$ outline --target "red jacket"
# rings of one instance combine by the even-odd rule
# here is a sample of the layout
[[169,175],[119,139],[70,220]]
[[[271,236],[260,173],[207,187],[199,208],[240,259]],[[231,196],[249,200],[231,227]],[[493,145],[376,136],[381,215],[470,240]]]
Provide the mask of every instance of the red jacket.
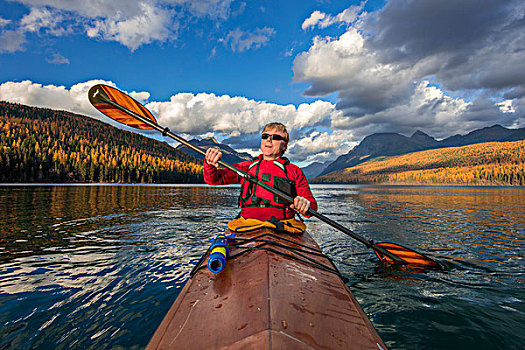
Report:
[[[257,176],[261,181],[268,182],[267,174],[274,176],[286,177],[295,182],[297,195],[305,198],[310,201],[310,206],[313,210],[317,210],[317,203],[313,196],[308,183],[304,174],[300,168],[288,162],[284,162],[281,158],[278,161],[285,164],[286,171],[284,172],[271,161],[263,160],[261,155],[258,159],[235,164],[233,166],[243,171]],[[204,179],[207,184],[212,185],[223,185],[241,183],[241,187],[242,195],[246,193],[246,188],[245,179],[233,172],[227,169],[219,169],[206,163],[204,165]],[[245,218],[252,218],[264,221],[270,220],[273,216],[277,219],[289,218],[294,216],[295,212],[289,208],[285,210],[273,207],[264,207],[248,206],[244,203],[241,204],[241,216]],[[269,200],[273,198],[273,194],[259,186],[255,186],[255,196]],[[254,162],[259,162],[255,167]]]

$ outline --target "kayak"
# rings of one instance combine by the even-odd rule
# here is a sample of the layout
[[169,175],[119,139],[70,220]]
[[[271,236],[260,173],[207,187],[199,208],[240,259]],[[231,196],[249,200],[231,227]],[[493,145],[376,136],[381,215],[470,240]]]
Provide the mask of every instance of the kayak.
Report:
[[214,274],[207,268],[206,261],[208,253],[203,256],[192,272],[188,281],[149,342],[147,349],[345,349],[387,349],[382,340],[343,280],[338,270],[307,232],[300,235],[283,234],[267,228],[237,234],[229,243],[229,256],[223,271]]

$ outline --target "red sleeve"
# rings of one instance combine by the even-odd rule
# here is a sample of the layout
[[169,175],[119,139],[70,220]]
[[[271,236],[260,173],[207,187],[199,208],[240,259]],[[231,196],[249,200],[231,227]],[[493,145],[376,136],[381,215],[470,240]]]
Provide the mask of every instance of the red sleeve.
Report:
[[[306,177],[300,168],[290,163],[290,170],[289,172],[291,176],[289,177],[295,182],[297,191],[297,195],[306,198],[310,203],[310,208],[316,211],[318,207],[315,199],[312,193]],[[304,216],[308,217],[311,215],[306,215]]]
[[[219,169],[215,167],[204,162],[204,168],[203,173],[205,182],[210,185],[224,185],[240,183],[242,178],[234,172],[230,170],[226,169]],[[249,161],[236,164],[233,164],[233,166],[241,170],[246,171],[250,162]]]

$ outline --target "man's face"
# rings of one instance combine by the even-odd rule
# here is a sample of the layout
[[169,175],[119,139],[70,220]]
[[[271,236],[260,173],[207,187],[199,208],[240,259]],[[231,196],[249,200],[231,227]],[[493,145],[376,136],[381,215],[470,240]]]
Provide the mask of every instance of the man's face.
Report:
[[280,157],[283,152],[285,151],[286,147],[286,142],[284,139],[285,134],[275,129],[265,129],[262,134],[265,135],[275,135],[282,136],[283,140],[275,140],[270,137],[265,139],[261,139],[261,149],[263,156],[263,160],[274,160]]

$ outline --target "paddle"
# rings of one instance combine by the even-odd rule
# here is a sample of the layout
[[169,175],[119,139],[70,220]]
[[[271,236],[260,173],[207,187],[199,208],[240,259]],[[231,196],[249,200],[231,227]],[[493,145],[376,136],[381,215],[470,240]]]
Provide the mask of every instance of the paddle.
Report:
[[[166,127],[159,126],[155,118],[147,109],[134,99],[115,88],[105,85],[99,84],[92,87],[88,93],[89,100],[96,109],[112,119],[129,126],[140,129],[154,129],[186,146],[205,156],[205,151],[193,145],[182,138],[174,134]],[[408,264],[437,269],[442,269],[441,265],[435,261],[413,250],[394,243],[375,243],[364,238],[347,228],[310,208],[307,213],[317,218],[371,248],[382,262]],[[264,183],[254,176],[220,160],[219,164],[245,179],[263,188],[288,202],[293,204],[293,198],[287,194]]]

